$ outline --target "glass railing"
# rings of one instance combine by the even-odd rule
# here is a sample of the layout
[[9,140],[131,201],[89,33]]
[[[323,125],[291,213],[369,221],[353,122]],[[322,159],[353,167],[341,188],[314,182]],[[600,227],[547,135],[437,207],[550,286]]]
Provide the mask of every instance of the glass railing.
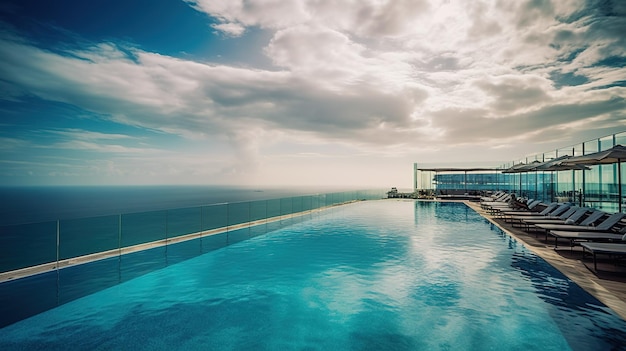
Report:
[[352,201],[380,199],[386,196],[385,190],[355,191],[244,202],[216,204],[207,206],[64,220],[30,224],[0,227],[0,301],[12,302],[0,305],[0,328],[20,320],[76,299],[193,257],[312,218],[320,214],[323,209]]
[[[616,212],[620,210],[621,201],[621,212],[626,212],[626,160],[612,164],[600,165],[588,165],[588,169],[584,170],[540,171],[525,173],[498,174],[495,179],[495,172],[481,172],[465,175],[452,172],[443,172],[438,174],[435,172],[415,170],[415,190],[427,190],[432,192],[463,189],[467,192],[476,191],[476,192],[502,190],[513,192],[518,196],[536,199],[546,202],[558,201],[563,202],[572,202],[580,205],[599,209],[609,212]],[[498,170],[504,170],[521,163],[528,164],[535,160],[542,161],[548,161],[563,156],[579,156],[607,150],[616,145],[626,146],[626,131],[568,146],[529,156],[498,166]]]
[[[146,250],[167,247],[165,261],[180,260],[280,228],[293,222],[295,215],[304,215],[321,208],[355,200],[379,199],[385,197],[385,190],[354,191],[243,202],[217,204],[197,207],[93,217],[0,227],[0,274],[41,265],[42,271],[60,268],[77,263],[104,259]],[[175,245],[186,248],[174,251]],[[168,257],[174,253],[177,257]]]

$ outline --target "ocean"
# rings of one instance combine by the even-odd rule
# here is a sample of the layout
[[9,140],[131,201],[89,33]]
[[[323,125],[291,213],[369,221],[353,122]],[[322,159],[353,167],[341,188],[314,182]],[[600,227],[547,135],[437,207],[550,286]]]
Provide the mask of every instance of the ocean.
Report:
[[0,226],[23,224],[57,220],[101,216],[118,214],[201,206],[218,203],[227,203],[270,199],[344,191],[349,191],[355,189],[303,188],[264,188],[213,186],[40,186],[38,187],[0,187]]

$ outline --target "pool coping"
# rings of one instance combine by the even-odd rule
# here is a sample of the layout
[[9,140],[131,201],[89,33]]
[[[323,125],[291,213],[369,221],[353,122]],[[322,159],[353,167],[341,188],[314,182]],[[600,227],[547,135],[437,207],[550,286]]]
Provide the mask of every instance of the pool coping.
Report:
[[[526,248],[543,259],[567,277],[608,307],[623,319],[626,320],[626,283],[613,281],[602,279],[592,272],[584,263],[582,259],[566,258],[558,254],[551,245],[541,242],[531,242],[531,237],[524,231],[520,228],[515,228],[490,214],[486,211],[482,209],[479,203],[464,200],[455,202],[461,202],[465,204],[490,222],[515,239],[525,244]],[[448,199],[441,202],[453,202]]]

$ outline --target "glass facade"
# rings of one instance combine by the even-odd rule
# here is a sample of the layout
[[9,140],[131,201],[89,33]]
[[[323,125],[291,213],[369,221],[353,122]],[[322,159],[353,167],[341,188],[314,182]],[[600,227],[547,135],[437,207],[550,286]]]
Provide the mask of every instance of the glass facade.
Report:
[[541,171],[514,173],[502,173],[502,171],[520,163],[528,164],[534,161],[545,162],[563,156],[579,156],[607,150],[617,145],[626,145],[626,131],[600,138],[526,157],[499,166],[497,171],[489,172],[437,172],[429,170],[421,171],[415,164],[415,191],[419,193],[430,192],[436,194],[443,194],[452,192],[479,193],[501,190],[512,192],[519,196],[538,199],[544,202],[573,202],[582,206],[592,207],[609,212],[619,212],[619,203],[622,202],[622,211],[626,211],[624,204],[624,195],[620,200],[618,187],[622,188],[621,194],[625,194],[624,187],[624,174],[626,170],[625,162],[603,165],[591,165],[585,170]]

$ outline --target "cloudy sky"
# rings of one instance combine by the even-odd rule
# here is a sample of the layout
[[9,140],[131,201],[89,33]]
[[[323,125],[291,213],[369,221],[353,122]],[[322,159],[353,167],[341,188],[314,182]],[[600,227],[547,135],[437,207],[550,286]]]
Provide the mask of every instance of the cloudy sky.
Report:
[[0,6],[0,184],[161,184],[326,185],[369,187],[412,187],[412,162],[451,165],[472,162],[495,166],[538,152],[545,152],[626,129],[626,1],[543,0],[489,1],[439,0],[94,0],[4,0]]

